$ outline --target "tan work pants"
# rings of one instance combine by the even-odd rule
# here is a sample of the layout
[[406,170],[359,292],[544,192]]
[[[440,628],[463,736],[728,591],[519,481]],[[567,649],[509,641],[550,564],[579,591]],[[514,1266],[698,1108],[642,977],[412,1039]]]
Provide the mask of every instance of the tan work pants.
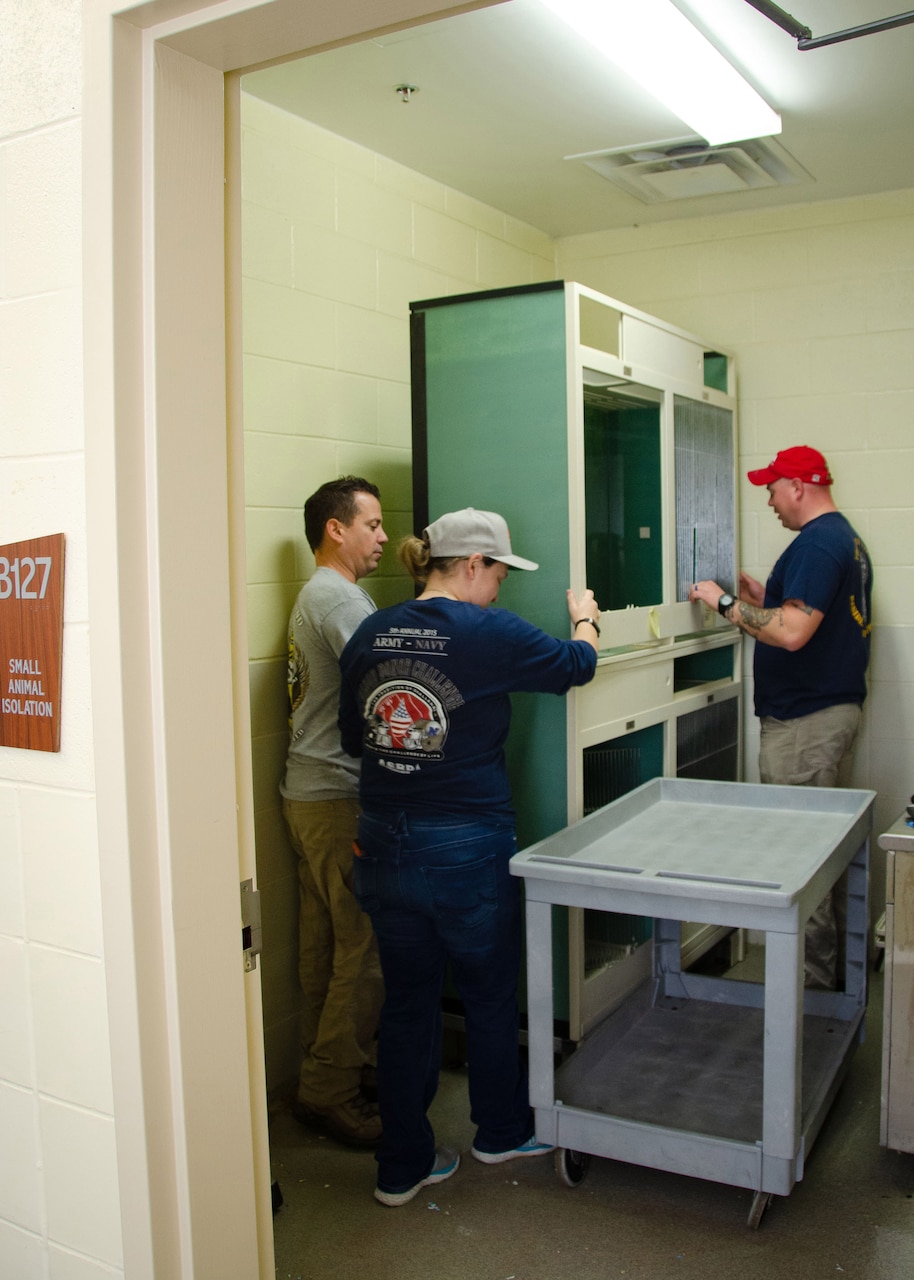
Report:
[[[862,715],[862,708],[855,704],[840,704],[809,715],[781,721],[768,716],[761,718],[759,765],[761,782],[769,784],[832,787],[849,785],[855,743]],[[843,952],[841,934],[846,911],[846,876],[842,875],[807,922],[805,938],[805,980],[807,986],[834,989],[838,983]]]
[[352,1099],[359,1090],[362,1067],[375,1060],[375,1039],[383,992],[377,945],[369,917],[362,912],[352,893],[353,842],[356,838],[359,807],[355,798],[307,802],[285,799],[283,803],[284,817],[299,860],[300,901],[299,950],[299,974],[303,1000],[301,1028],[302,1061],[298,1097],[305,1104],[327,1107]]

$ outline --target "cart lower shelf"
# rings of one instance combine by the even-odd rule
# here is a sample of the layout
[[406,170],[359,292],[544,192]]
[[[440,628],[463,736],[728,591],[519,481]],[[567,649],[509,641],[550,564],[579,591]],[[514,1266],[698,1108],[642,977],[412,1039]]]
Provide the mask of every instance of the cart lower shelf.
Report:
[[[800,1150],[786,1182],[783,1164],[767,1169],[763,1149],[764,1099],[763,1095],[764,1007],[752,1007],[762,990],[754,984],[730,984],[745,987],[749,1005],[682,997],[651,1001],[652,984],[647,982],[623,1006],[592,1031],[554,1075],[554,1098],[535,1097],[538,1136],[571,1153],[571,1170],[579,1153],[597,1155],[749,1188],[757,1193],[749,1223],[756,1226],[771,1193],[786,1194],[802,1173],[803,1162],[841,1082],[861,1033],[862,1009],[849,1020],[807,1012],[803,1017]],[[562,1176],[570,1186],[581,1180]]]
[[[650,1003],[650,983],[646,983],[614,1014],[593,1030],[556,1074],[555,1097],[564,1105],[640,1123],[689,1130],[735,1141],[756,1142],[762,1138],[764,1009],[684,998]],[[856,1034],[857,1024],[806,1013],[803,1028],[801,1127],[805,1129],[820,1098],[822,1080],[835,1074]]]

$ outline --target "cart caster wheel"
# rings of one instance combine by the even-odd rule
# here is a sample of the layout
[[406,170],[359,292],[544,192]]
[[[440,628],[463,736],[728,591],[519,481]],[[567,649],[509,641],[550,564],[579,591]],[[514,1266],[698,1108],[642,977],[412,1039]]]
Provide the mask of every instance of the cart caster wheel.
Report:
[[762,1217],[771,1199],[771,1193],[767,1193],[757,1192],[754,1196],[748,1219],[748,1225],[750,1228],[757,1229],[761,1222]]
[[554,1166],[559,1179],[568,1187],[576,1187],[583,1181],[589,1167],[590,1154],[563,1148],[557,1148],[554,1155]]

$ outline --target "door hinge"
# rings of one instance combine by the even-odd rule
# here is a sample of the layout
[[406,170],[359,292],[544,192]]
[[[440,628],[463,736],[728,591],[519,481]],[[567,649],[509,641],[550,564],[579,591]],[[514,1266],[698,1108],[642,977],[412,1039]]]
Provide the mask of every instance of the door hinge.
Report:
[[256,969],[257,957],[262,951],[261,899],[259,891],[253,888],[253,880],[249,879],[241,883],[241,907],[242,943],[245,973]]

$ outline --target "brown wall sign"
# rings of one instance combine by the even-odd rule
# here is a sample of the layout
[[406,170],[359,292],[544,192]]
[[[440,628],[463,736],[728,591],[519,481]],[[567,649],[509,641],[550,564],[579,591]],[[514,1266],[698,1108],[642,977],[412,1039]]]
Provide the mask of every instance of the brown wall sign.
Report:
[[0,746],[55,752],[60,749],[60,710],[63,620],[64,534],[58,534],[0,547]]

